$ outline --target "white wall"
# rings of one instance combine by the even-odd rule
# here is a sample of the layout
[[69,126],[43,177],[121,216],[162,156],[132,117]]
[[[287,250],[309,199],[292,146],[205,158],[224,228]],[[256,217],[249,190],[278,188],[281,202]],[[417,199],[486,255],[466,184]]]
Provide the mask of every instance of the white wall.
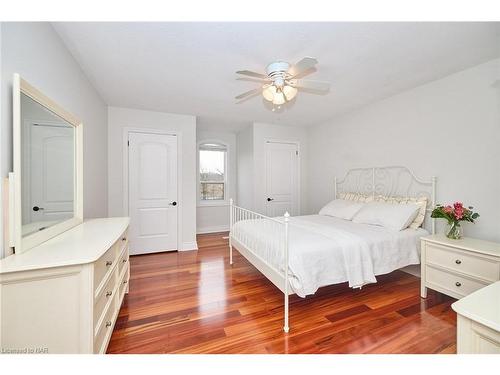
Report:
[[500,241],[500,96],[498,82],[500,78],[500,60],[497,59],[399,94],[311,129],[309,146],[310,152],[308,164],[309,176],[310,213],[317,212],[333,195],[333,179],[335,175],[342,176],[348,168],[367,166],[404,165],[413,170],[418,177],[427,178],[433,175],[437,176],[437,198],[440,203],[460,201],[475,207],[481,216],[475,224],[464,224],[465,235]]
[[125,216],[129,213],[124,212],[123,201],[123,162],[124,128],[156,129],[176,132],[181,134],[182,140],[179,160],[182,164],[178,171],[182,182],[182,189],[179,193],[179,206],[181,210],[181,217],[180,226],[183,232],[179,233],[180,243],[180,250],[191,250],[196,248],[196,126],[196,118],[192,116],[131,109],[114,107],[108,107],[108,179],[109,183],[108,190],[108,210],[110,216]]
[[107,116],[106,105],[91,84],[49,23],[27,23],[1,23],[1,67],[2,71],[1,92],[1,120],[0,124],[1,154],[1,178],[6,177],[12,168],[12,73],[19,73],[22,77],[83,121],[84,132],[84,218],[107,216]]
[[254,210],[254,176],[253,153],[253,125],[250,125],[237,134],[237,200],[236,202],[239,206]]
[[266,195],[265,188],[263,183],[265,166],[265,146],[266,140],[299,142],[300,174],[300,214],[308,212],[308,187],[307,181],[308,141],[307,128],[301,127],[286,126],[262,123],[255,123],[238,134],[238,204],[243,207],[263,213],[265,212]]
[[[197,144],[206,141],[210,141],[221,142],[227,145],[227,181],[226,202],[223,203],[211,202],[207,205],[199,202],[199,195],[197,197],[197,233],[202,233],[217,232],[229,230],[229,211],[228,202],[230,198],[236,200],[237,166],[236,134],[229,132],[201,130],[197,130]],[[199,167],[197,163],[197,178],[198,176]],[[199,194],[198,183],[197,185],[197,194]]]

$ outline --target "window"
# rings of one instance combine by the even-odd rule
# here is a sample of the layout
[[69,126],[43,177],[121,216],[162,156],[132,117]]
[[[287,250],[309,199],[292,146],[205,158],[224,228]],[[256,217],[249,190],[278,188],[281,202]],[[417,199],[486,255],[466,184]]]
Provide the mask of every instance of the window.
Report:
[[202,143],[199,147],[199,163],[200,199],[202,202],[217,201],[224,201],[226,198],[226,170],[227,148],[225,145],[217,143]]

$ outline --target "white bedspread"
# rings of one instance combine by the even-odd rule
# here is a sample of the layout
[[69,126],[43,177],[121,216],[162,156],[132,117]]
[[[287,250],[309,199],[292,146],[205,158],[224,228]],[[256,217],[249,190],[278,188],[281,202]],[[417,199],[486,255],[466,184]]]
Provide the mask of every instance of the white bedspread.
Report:
[[[375,276],[388,273],[408,265],[419,263],[420,237],[429,234],[425,229],[395,231],[377,226],[353,223],[353,222],[328,216],[316,215],[291,217],[289,228],[289,278],[291,287],[296,294],[302,297],[316,292],[319,287],[348,281],[350,287],[360,287],[366,284],[376,282]],[[269,220],[243,220],[233,225],[233,236],[275,268],[284,271],[284,254],[282,244],[277,238],[276,226],[269,225]]]

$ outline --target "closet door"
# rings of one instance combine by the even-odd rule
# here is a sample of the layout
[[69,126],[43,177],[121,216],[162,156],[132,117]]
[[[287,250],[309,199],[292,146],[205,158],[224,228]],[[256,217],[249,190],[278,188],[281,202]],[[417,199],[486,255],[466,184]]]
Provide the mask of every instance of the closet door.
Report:
[[129,133],[129,185],[129,215],[131,220],[129,233],[130,247],[130,254],[140,254],[173,250],[177,250],[177,224],[178,217],[177,186],[177,137],[173,135],[142,133]]
[[268,142],[266,144],[265,169],[265,180],[266,194],[265,199],[266,211],[266,215],[271,217],[282,216],[287,211],[292,215],[298,215],[298,199],[299,195],[298,174],[299,167],[298,148],[298,144],[292,143]]

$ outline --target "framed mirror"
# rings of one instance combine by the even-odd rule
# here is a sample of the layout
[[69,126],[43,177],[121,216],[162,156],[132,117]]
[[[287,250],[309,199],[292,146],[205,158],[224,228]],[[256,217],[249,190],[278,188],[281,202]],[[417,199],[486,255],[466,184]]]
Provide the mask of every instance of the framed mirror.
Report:
[[14,239],[15,253],[21,253],[83,222],[82,179],[83,175],[82,152],[82,124],[78,119],[20,77],[15,73],[13,83],[13,117],[14,195],[13,199]]

